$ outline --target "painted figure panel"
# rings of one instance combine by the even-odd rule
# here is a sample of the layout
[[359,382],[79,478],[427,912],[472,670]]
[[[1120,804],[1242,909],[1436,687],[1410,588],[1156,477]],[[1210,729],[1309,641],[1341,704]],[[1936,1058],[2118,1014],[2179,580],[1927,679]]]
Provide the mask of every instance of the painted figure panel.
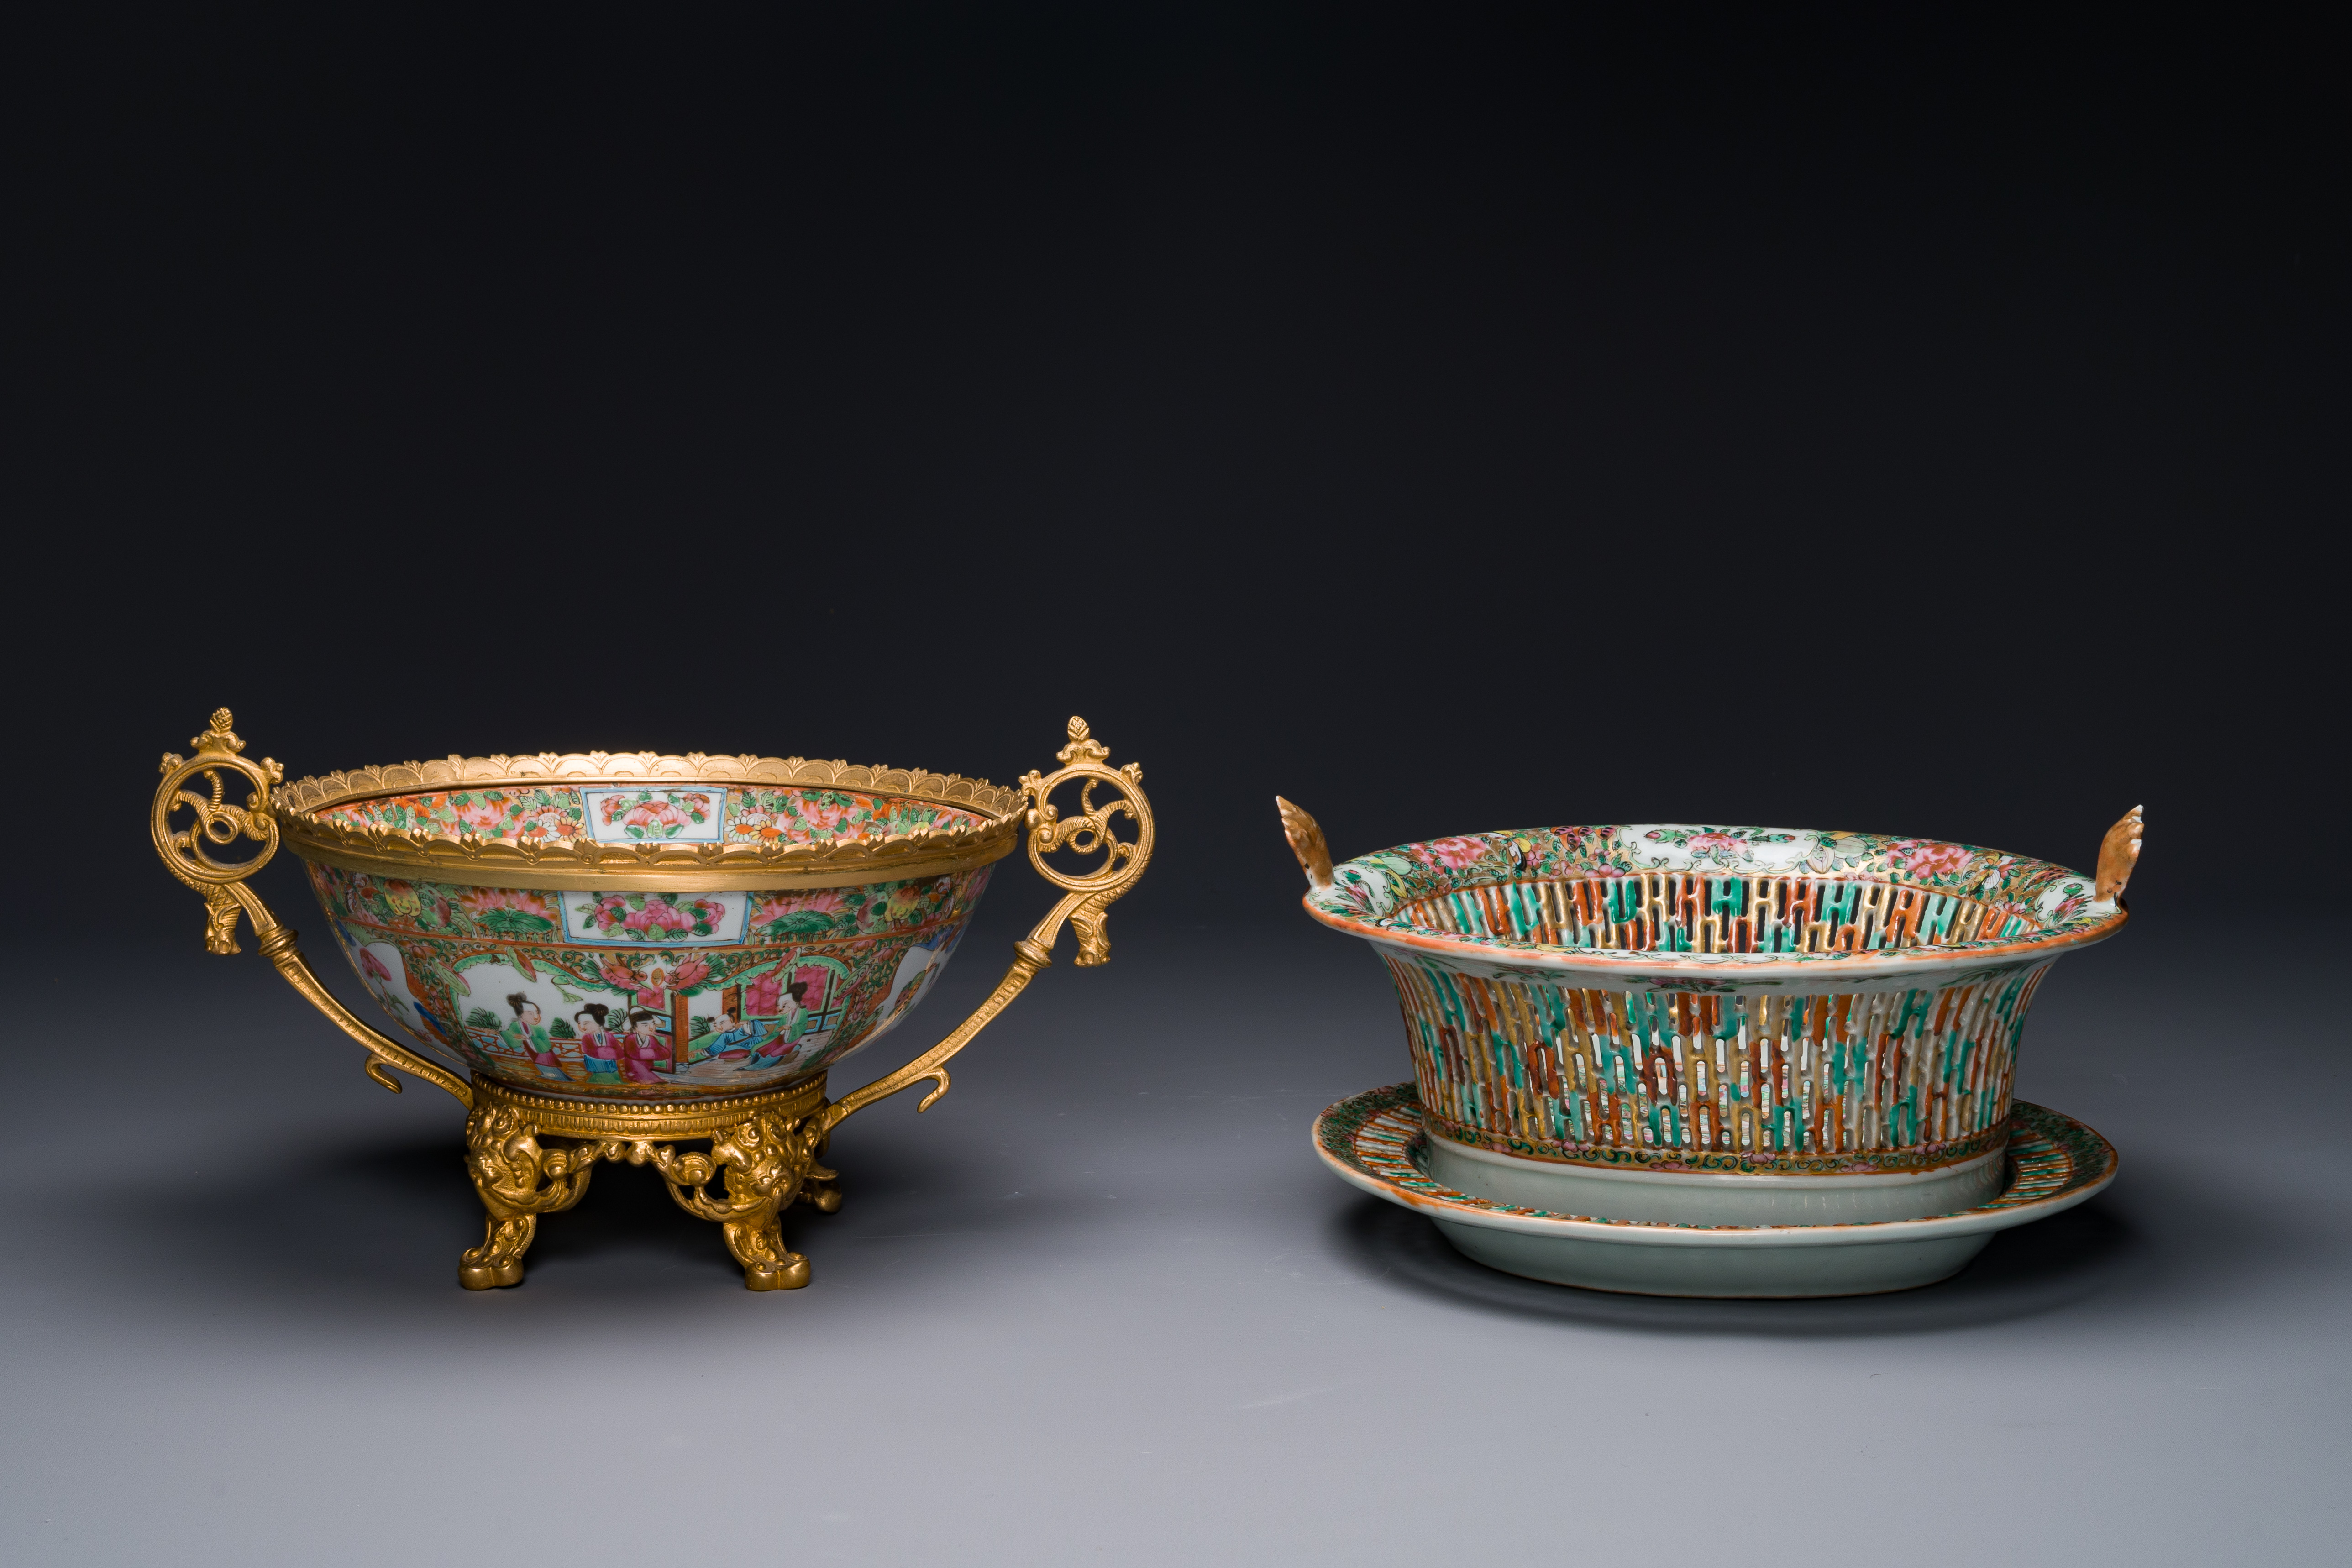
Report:
[[311,864],[312,883],[360,979],[404,1033],[483,1074],[521,1087],[584,1097],[695,1099],[775,1088],[825,1068],[897,1025],[938,977],[986,885],[988,869],[847,888],[697,894],[571,893],[410,882]]

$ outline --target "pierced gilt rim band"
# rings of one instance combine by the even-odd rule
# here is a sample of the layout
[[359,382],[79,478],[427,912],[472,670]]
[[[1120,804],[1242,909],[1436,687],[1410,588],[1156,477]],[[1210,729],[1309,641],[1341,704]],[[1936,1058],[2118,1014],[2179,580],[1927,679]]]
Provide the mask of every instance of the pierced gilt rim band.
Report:
[[[448,880],[524,888],[625,890],[674,887],[686,881],[710,890],[818,887],[945,874],[994,862],[1015,848],[1025,816],[1024,792],[977,779],[831,761],[726,754],[595,753],[446,758],[362,768],[304,779],[275,791],[286,846],[302,859],[352,871],[404,877],[428,872]],[[584,788],[655,783],[761,784],[853,790],[953,807],[989,819],[982,823],[825,842],[782,844],[601,844],[586,838],[517,841],[330,822],[320,815],[337,806],[404,794],[555,783]]]
[[1310,916],[1327,926],[1405,954],[1424,953],[1527,971],[1578,975],[1579,984],[1634,989],[1688,989],[1694,976],[1736,987],[1781,986],[1800,981],[1830,988],[1867,977],[1895,977],[2048,956],[2106,940],[2126,925],[2129,912],[2119,907],[2095,925],[2075,931],[1969,946],[1895,948],[1858,954],[1800,955],[1664,952],[1647,949],[1587,949],[1550,946],[1504,938],[1476,938],[1417,929],[1400,929],[1318,908],[1311,891],[1301,902]]

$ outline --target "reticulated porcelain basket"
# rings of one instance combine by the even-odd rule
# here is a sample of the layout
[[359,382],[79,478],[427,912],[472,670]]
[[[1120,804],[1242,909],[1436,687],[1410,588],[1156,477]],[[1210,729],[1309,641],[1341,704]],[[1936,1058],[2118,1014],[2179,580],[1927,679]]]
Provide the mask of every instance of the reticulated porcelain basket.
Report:
[[[1108,960],[1105,911],[1145,870],[1154,835],[1139,766],[1109,767],[1108,750],[1074,717],[1057,770],[1006,789],[953,775],[749,755],[600,753],[435,759],[283,782],[277,762],[248,759],[224,708],[188,758],[166,754],[150,830],[167,869],[206,899],[210,951],[233,954],[241,915],[282,975],[368,1053],[368,1074],[395,1091],[394,1070],[438,1085],[467,1105],[467,1166],[488,1213],[486,1240],[462,1259],[460,1282],[472,1289],[519,1283],[538,1217],[578,1203],[599,1160],[654,1165],[688,1212],[717,1221],[753,1290],[806,1284],[808,1263],[782,1244],[777,1215],[797,1200],[831,1213],[841,1202],[835,1174],[815,1162],[833,1127],[861,1107],[927,1080],[926,1110],[949,1086],[945,1064],[1044,967],[1065,921],[1078,934],[1081,967]],[[1004,978],[969,1019],[916,1061],[834,1103],[824,1092],[827,1069],[898,1026],[936,982],[999,861],[1023,842],[1037,872],[1066,894],[1023,941]],[[247,881],[284,843],[302,860],[337,945],[408,1044],[378,1031],[333,998]],[[1102,861],[1074,873],[1045,858],[1058,849]],[[241,862],[214,858],[243,839],[262,847]],[[230,775],[252,788],[242,807],[227,800]],[[1066,785],[1078,801],[1068,816],[1051,799]]]
[[1430,1176],[1454,1190],[1555,1213],[1699,1226],[1853,1224],[1927,1218],[1983,1204],[2001,1187],[2018,1047],[2035,989],[2059,955],[2111,936],[2127,918],[2118,900],[2140,846],[2137,808],[2106,835],[2095,877],[2024,857],[1940,841],[1848,832],[1663,824],[1576,826],[1470,834],[1400,846],[1335,865],[1311,817],[1282,801],[1285,828],[1311,883],[1304,905],[1321,923],[1373,943],[1395,982],[1428,1138]]

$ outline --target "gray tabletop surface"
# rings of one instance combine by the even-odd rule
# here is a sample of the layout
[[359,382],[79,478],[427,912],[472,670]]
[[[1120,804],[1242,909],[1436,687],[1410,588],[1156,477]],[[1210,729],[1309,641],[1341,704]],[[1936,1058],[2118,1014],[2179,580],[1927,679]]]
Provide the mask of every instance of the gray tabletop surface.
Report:
[[[2035,1004],[2019,1092],[2098,1126],[2124,1154],[2119,1181],[2076,1211],[2000,1237],[1961,1278],[1900,1296],[1778,1303],[1662,1301],[1566,1291],[1490,1271],[1455,1256],[1426,1222],[1334,1180],[1308,1148],[1311,1120],[1334,1099],[1410,1074],[1385,977],[1360,946],[1294,919],[1220,929],[1119,915],[1108,968],[1055,967],[957,1063],[954,1092],[922,1117],[906,1095],[845,1124],[834,1146],[845,1207],[787,1220],[815,1276],[804,1291],[747,1293],[712,1227],[676,1211],[649,1171],[605,1166],[581,1208],[544,1223],[522,1288],[469,1294],[454,1279],[480,1214],[458,1165],[458,1108],[427,1087],[394,1098],[257,958],[202,956],[192,900],[183,945],[111,953],[108,970],[66,951],[14,1003],[0,1314],[0,1560],[9,1563],[1246,1563],[1534,1561],[2294,1563],[2344,1561],[2352,1249],[2340,931],[2322,926],[2230,949],[2157,917],[2060,965]],[[1010,896],[989,907],[918,1024],[838,1073],[835,1092],[907,1056],[982,996],[1031,911]]]

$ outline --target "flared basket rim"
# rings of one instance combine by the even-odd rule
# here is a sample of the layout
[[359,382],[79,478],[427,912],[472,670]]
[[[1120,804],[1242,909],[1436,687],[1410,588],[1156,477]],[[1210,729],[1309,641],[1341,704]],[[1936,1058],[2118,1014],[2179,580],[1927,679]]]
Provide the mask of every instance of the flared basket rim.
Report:
[[[1309,889],[1301,903],[1316,921],[1381,946],[1499,967],[1569,971],[1633,981],[1711,975],[1723,981],[1759,982],[1794,977],[1862,977],[2042,957],[2105,939],[2123,927],[2129,915],[2120,899],[2096,900],[2093,876],[2038,859],[1948,841],[1829,831],[1641,823],[1506,830],[1417,841],[1335,864],[1330,884]],[[1879,883],[1975,895],[1976,884],[1937,886],[1889,871],[1890,857],[1928,855],[1965,866],[1982,864],[2013,902],[2067,912],[2039,930],[1993,938],[1855,952],[1699,952],[1549,944],[1520,937],[1455,933],[1396,918],[1398,904],[1446,893],[1564,874],[1537,868],[1547,841],[1577,843],[1630,832],[1706,834],[1738,842],[1740,835],[1769,835],[1790,846],[1832,843],[1845,858],[1820,866],[1803,854],[1785,853],[1761,863],[1698,864],[1668,853],[1613,867],[1580,867],[1567,875],[1621,878],[1645,872],[1696,872],[1722,877],[1784,875]]]

